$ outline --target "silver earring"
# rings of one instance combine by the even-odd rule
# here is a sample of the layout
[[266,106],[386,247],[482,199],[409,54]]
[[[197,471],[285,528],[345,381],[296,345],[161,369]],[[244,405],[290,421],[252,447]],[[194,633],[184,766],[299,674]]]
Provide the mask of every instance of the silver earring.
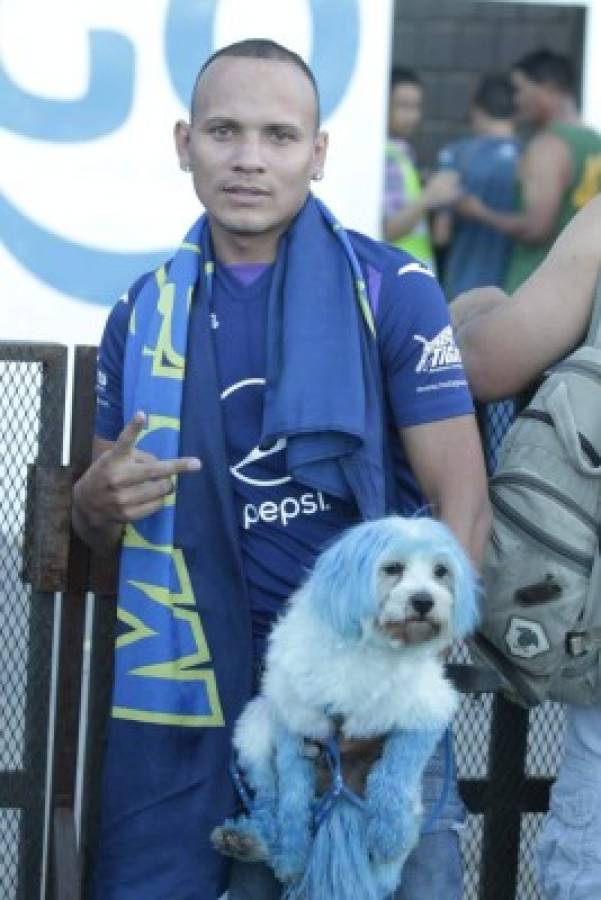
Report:
[[186,163],[181,163],[180,166],[181,170],[185,172],[190,172],[191,168],[190,164]]
[[313,174],[312,179],[315,181],[319,181],[323,179],[323,172],[317,172]]

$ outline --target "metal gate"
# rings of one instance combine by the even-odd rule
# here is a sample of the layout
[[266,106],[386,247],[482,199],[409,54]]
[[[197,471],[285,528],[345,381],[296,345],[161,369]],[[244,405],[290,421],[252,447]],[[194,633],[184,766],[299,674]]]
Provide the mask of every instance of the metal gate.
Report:
[[26,540],[26,498],[32,498],[35,485],[34,461],[41,472],[61,465],[67,355],[66,347],[1,343],[0,348],[0,699],[2,718],[0,733],[0,896],[5,900],[33,900],[39,896],[42,870],[48,754],[53,625],[56,601],[52,588],[39,584],[31,586],[30,572],[41,562],[42,547]]
[[[47,900],[79,900],[87,896],[88,869],[93,845],[104,728],[110,695],[115,604],[115,567],[105,560],[96,560],[69,530],[71,485],[89,463],[94,413],[95,347],[76,347],[69,467],[60,466],[68,350],[60,346],[0,344],[0,694],[2,717],[0,741],[0,900],[37,900],[41,895]],[[491,693],[491,679],[470,665],[465,647],[458,648],[452,661],[466,691],[455,728],[461,791],[470,813],[462,840],[466,863],[465,900],[538,900],[532,857],[533,842],[548,802],[548,789],[557,764],[563,721],[561,708],[549,703],[529,713]],[[82,774],[82,814],[78,833],[75,826],[75,790],[77,766]],[[86,645],[85,626],[86,595],[94,594],[90,646]],[[56,646],[56,701],[50,718],[52,647]],[[82,706],[81,687],[84,662],[90,666],[89,692]],[[44,837],[49,847],[47,884],[42,888]],[[78,759],[79,732],[85,737],[86,753]],[[60,611],[53,643],[53,622],[60,594]],[[51,746],[52,779],[46,779]]]

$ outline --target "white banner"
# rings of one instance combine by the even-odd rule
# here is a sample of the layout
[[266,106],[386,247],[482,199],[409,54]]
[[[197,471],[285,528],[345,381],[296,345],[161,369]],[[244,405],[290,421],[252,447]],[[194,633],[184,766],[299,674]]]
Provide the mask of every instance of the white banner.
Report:
[[325,127],[330,133],[330,150],[325,178],[318,190],[345,225],[378,235],[392,22],[392,0],[94,0],[3,0],[0,25],[5,70],[0,70],[0,115],[6,128],[2,140],[3,171],[11,174],[0,204],[0,220],[6,244],[0,257],[2,272],[2,306],[0,338],[57,341],[65,343],[97,343],[109,308],[136,277],[169,255],[200,211],[188,177],[179,170],[171,130],[176,119],[186,117],[191,88],[198,68],[210,53],[227,43],[248,37],[269,37],[300,53],[314,70],[320,87]]

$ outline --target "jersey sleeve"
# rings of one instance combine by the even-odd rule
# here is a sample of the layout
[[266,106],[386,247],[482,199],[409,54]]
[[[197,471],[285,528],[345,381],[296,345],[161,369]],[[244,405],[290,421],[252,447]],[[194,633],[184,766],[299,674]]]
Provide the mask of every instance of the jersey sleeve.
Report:
[[388,400],[396,428],[403,428],[472,413],[473,403],[461,359],[451,327],[447,304],[439,284],[431,272],[415,261],[405,261],[399,256],[399,265],[383,274],[377,320],[377,333]]
[[113,441],[118,437],[124,426],[123,401],[123,370],[126,342],[130,319],[134,308],[137,297],[148,279],[154,273],[148,272],[137,279],[126,293],[113,308],[107,320],[99,348],[97,364],[96,399],[96,421],[95,432],[97,436]]
[[126,294],[113,308],[107,320],[99,348],[97,362],[96,399],[96,420],[95,431],[97,436],[112,441],[116,440],[123,428],[123,396],[122,391],[125,345],[131,310]]

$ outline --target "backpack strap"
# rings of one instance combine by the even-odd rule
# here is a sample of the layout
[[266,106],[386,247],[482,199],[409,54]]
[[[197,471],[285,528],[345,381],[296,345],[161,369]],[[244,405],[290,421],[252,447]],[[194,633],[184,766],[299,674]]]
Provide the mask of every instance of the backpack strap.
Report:
[[596,284],[590,323],[584,343],[590,346],[601,347],[601,271],[600,272]]

